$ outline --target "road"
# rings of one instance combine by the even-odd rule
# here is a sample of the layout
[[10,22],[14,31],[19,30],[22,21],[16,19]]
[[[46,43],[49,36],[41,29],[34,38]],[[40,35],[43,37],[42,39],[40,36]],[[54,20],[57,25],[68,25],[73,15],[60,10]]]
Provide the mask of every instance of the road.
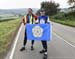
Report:
[[[46,59],[75,59],[75,28],[70,27],[62,25],[55,23],[52,22],[53,31],[52,36],[53,34],[52,39],[52,40],[48,42],[48,58]],[[34,48],[36,49],[33,51],[30,50],[31,45],[31,41],[28,41],[26,46],[26,50],[22,52],[19,51],[23,44],[24,34],[24,27],[22,24],[21,29],[21,30],[19,34],[20,34],[17,40],[15,46],[14,44],[14,49],[12,46],[12,49],[8,55],[7,59],[43,59],[44,56],[38,52],[42,49],[42,45],[40,41],[35,41]]]

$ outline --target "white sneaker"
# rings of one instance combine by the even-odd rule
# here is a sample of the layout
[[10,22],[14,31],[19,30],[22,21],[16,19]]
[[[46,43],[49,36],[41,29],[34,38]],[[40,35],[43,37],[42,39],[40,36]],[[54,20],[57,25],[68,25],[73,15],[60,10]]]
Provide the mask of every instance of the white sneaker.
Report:
[[43,52],[45,53],[43,54],[47,56],[48,53],[47,52]]

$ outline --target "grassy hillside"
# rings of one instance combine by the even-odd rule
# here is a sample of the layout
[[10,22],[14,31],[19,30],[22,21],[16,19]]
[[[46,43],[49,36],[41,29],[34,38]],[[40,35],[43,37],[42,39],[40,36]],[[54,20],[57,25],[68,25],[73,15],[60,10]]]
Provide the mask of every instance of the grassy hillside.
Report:
[[75,27],[75,11],[73,11],[66,14],[64,13],[58,13],[58,14],[51,17],[51,21],[52,21],[62,24],[70,26]]
[[9,45],[10,45],[11,41],[11,37],[12,37],[16,29],[19,25],[20,24],[20,20],[19,19],[15,19],[15,20],[6,21],[0,22],[0,58],[2,58],[4,54],[5,54],[7,50]]

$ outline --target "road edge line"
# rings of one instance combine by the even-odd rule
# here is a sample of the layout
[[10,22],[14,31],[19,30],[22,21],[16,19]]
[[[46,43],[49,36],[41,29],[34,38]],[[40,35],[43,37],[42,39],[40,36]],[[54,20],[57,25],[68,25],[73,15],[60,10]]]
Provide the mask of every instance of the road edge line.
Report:
[[64,39],[60,36],[54,32],[52,33],[54,34],[59,38],[72,47],[75,48],[75,46]]
[[21,30],[23,25],[21,23],[21,25],[16,36],[13,44],[12,49],[10,53],[10,55],[8,59],[12,59],[14,54],[15,50],[18,40]]

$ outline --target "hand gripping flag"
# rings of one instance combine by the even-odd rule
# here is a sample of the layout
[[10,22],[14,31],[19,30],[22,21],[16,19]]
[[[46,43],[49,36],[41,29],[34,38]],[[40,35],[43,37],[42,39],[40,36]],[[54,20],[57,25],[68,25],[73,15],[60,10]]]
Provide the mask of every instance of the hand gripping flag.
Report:
[[27,39],[30,40],[44,40],[45,41],[46,40],[47,41],[52,39],[52,28],[51,24],[27,24],[26,27]]

